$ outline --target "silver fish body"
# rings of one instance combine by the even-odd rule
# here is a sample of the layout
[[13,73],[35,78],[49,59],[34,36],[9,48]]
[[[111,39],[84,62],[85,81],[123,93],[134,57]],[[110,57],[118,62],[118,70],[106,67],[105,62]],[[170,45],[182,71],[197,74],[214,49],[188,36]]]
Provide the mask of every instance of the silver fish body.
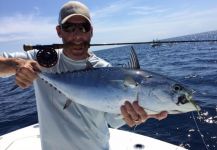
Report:
[[[185,87],[179,83],[173,80],[161,75],[151,72],[139,69],[135,69],[116,67],[107,67],[103,68],[96,68],[78,71],[59,74],[42,73],[39,75],[41,79],[45,81],[61,93],[65,95],[70,100],[90,108],[105,112],[120,114],[120,108],[126,100],[132,102],[138,100],[140,106],[144,108],[146,112],[150,114],[154,114],[163,111],[168,111],[169,114],[183,113],[193,111],[197,111],[200,109],[199,106],[194,103],[192,99],[192,92]],[[67,103],[69,106],[70,104],[68,101]],[[62,106],[65,108],[68,106]]]

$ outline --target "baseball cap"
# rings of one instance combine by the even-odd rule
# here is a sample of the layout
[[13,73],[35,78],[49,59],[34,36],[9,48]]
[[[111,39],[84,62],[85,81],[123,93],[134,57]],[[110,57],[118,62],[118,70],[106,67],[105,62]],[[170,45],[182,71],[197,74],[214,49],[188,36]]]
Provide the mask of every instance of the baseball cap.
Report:
[[82,3],[77,1],[70,1],[66,3],[65,3],[62,7],[59,14],[59,18],[58,23],[61,24],[65,23],[70,17],[74,16],[79,15],[83,17],[91,24],[90,13],[88,7]]

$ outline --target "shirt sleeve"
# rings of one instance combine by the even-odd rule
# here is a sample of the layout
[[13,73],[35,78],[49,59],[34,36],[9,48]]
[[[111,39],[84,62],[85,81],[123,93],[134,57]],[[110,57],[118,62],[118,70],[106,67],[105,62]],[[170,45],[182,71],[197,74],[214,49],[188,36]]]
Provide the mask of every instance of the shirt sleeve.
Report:
[[127,123],[123,120],[121,115],[117,114],[105,113],[105,118],[107,122],[110,126],[114,128],[118,128],[126,124]]
[[15,58],[30,59],[34,59],[35,61],[37,52],[34,50],[26,52],[14,52],[10,53],[4,52],[1,54],[2,57],[7,58]]

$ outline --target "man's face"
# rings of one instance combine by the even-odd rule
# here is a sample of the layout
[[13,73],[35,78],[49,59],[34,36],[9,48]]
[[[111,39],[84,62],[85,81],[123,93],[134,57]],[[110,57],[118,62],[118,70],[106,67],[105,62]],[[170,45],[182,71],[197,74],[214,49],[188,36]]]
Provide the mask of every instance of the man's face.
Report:
[[87,57],[87,53],[89,46],[88,46],[91,40],[92,36],[92,28],[91,26],[84,17],[80,16],[73,16],[67,20],[63,25],[59,26],[57,26],[57,32],[60,38],[61,36],[63,43],[69,45],[68,47],[64,48],[64,53],[69,57],[73,59],[83,59],[86,55]]

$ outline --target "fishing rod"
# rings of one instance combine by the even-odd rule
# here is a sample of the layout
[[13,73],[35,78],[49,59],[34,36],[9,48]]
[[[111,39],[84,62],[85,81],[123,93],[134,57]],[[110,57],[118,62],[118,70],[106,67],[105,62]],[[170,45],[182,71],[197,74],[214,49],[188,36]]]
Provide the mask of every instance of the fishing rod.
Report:
[[[39,64],[44,67],[48,68],[54,66],[57,62],[58,58],[57,54],[56,49],[66,48],[72,46],[68,44],[60,44],[42,45],[25,45],[24,43],[23,47],[24,51],[27,51],[35,49],[39,50],[36,55],[36,58]],[[211,42],[217,42],[217,40],[178,40],[170,41],[172,40],[152,40],[154,41],[146,42],[137,42],[119,43],[110,43],[92,44],[87,45],[90,46],[105,46],[126,45],[147,44],[151,44],[152,47],[161,46],[161,44],[165,44],[184,43],[192,43]]]
[[[172,40],[174,41],[167,40],[169,41],[165,40],[164,41],[162,40],[155,40],[147,42],[134,42],[118,43],[106,43],[94,44],[90,44],[88,45],[92,47],[95,46],[108,46],[123,45],[144,44],[155,44],[156,46],[160,46],[162,44],[167,44],[184,43],[193,43],[210,42],[217,42],[217,38],[216,40],[178,40],[180,41]],[[42,49],[50,49],[48,48],[56,49],[60,49],[66,47],[67,47],[67,45],[61,44],[42,45],[25,45],[24,43],[23,48],[26,52],[27,51],[35,49],[41,50]]]

